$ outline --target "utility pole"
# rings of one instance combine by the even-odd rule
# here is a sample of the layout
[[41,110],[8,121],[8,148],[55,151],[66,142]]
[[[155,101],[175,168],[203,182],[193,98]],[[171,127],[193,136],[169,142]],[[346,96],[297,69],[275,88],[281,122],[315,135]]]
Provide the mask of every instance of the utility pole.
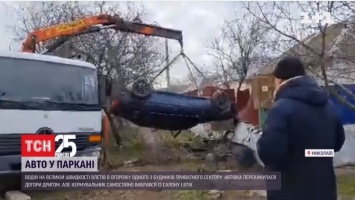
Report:
[[[165,39],[165,45],[166,57],[166,61],[165,59],[167,66],[169,63],[169,50],[168,43],[168,39]],[[166,76],[167,86],[169,89],[170,85],[170,68],[169,66],[166,70]]]

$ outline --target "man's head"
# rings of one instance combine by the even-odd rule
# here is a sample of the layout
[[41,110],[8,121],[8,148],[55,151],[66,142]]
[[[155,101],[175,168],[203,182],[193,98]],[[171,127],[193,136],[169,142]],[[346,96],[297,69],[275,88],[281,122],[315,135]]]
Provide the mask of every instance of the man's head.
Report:
[[302,76],[306,74],[304,66],[302,62],[299,58],[293,57],[287,57],[278,62],[278,63],[273,73],[273,74],[275,78],[275,86],[277,87],[284,81],[297,76]]

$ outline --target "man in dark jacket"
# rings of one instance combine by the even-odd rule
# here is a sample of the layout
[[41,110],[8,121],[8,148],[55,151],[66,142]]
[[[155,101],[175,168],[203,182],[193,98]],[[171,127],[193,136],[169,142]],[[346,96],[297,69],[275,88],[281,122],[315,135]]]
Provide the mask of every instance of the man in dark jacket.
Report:
[[275,68],[274,73],[276,88],[274,95],[275,101],[268,113],[262,137],[258,140],[258,155],[265,165],[265,169],[271,171],[278,171],[282,173],[281,178],[282,190],[268,191],[267,200],[337,200],[337,195],[336,179],[333,165],[333,157],[305,157],[305,149],[334,149],[335,153],[341,149],[345,139],[344,129],[335,109],[330,103],[327,91],[322,88],[310,77],[306,76],[305,70],[302,63],[298,58],[292,57],[287,57],[280,61]]

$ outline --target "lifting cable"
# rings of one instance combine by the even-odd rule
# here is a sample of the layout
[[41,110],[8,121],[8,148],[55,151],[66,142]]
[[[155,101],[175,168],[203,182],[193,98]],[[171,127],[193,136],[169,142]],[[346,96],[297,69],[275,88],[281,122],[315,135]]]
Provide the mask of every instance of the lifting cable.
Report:
[[[199,87],[197,81],[194,76],[190,66],[190,63],[196,71],[200,74],[203,79],[206,79],[205,75],[199,69],[196,65],[197,64],[193,63],[191,59],[184,53],[183,48],[179,54],[178,54],[155,75],[150,82],[151,85],[156,79],[159,76],[166,70],[174,63],[176,62],[176,61],[180,56],[183,57],[185,63],[189,71],[191,77],[198,91],[201,93],[201,92],[199,89]],[[199,95],[201,95],[200,93]]]
[[190,63],[194,68],[201,76],[203,79],[203,80],[207,78],[204,75],[198,68],[191,60],[187,55],[183,53],[182,55],[184,59],[186,65],[188,69],[193,82],[194,82],[195,85],[198,92],[198,95],[201,96],[203,95],[202,91],[200,89],[199,85],[197,84],[197,80],[196,80],[188,63],[189,60]]
[[182,55],[182,53],[180,53],[174,57],[170,62],[169,60],[169,63],[164,66],[152,79],[150,82],[151,85],[154,81],[155,81],[158,76],[159,76],[173,64],[178,58],[178,57]]
[[[183,52],[183,48],[182,48],[180,53],[178,54],[161,69],[153,78],[150,82],[151,85],[159,75],[160,76],[165,70],[166,70],[174,63],[175,63],[177,59],[181,56],[182,56],[186,65],[188,69],[193,82],[194,82],[195,85],[199,96],[202,96],[202,91],[201,93],[200,88],[193,74],[190,66],[189,63],[193,66],[196,71],[201,75],[203,79],[206,79],[205,75],[201,72],[198,68],[187,55]],[[175,133],[173,132],[175,131],[171,131],[173,138],[176,138],[181,132],[181,130],[180,130]]]

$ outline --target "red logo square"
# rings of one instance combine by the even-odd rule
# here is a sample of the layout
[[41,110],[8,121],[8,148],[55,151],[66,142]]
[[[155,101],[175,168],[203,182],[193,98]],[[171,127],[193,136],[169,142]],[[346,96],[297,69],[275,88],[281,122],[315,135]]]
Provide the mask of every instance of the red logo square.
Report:
[[55,145],[55,135],[43,135],[27,134],[23,134],[21,137],[21,156],[24,157],[55,157],[55,150],[56,152]]

